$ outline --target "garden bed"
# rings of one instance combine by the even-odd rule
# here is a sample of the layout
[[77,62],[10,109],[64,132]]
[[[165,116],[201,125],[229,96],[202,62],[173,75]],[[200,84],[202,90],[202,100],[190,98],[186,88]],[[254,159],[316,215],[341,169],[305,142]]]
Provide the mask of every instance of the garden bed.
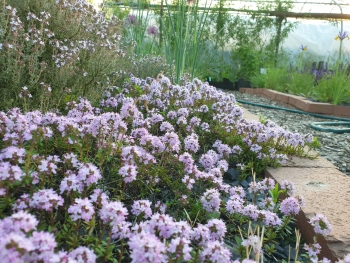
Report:
[[334,105],[327,103],[314,102],[309,100],[306,98],[299,96],[292,95],[272,90],[261,88],[241,88],[238,90],[242,93],[254,94],[260,96],[279,102],[282,104],[287,106],[290,105],[295,107],[306,112],[316,113],[320,114],[324,114],[341,117],[350,118],[350,106],[344,106]]

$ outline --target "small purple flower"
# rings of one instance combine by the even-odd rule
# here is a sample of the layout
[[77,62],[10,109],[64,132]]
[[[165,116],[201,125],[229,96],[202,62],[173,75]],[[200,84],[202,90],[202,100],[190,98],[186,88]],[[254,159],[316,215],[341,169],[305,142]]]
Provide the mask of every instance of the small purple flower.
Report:
[[326,236],[330,234],[332,230],[331,224],[328,221],[326,217],[322,214],[317,214],[316,216],[310,219],[310,223],[314,228],[316,234],[320,234],[321,235]]
[[335,39],[336,40],[340,39],[339,40],[341,41],[345,39],[346,38],[350,40],[350,38],[347,32],[348,31],[343,31],[345,32],[339,32]]
[[30,201],[30,206],[33,208],[41,209],[45,210],[49,212],[52,212],[53,208],[58,208],[58,206],[62,206],[64,202],[63,198],[56,193],[53,189],[43,189],[33,194],[32,198]]
[[168,258],[166,254],[166,248],[165,244],[154,235],[153,234],[141,232],[131,237],[128,243],[130,250],[130,258],[132,259],[131,263],[152,263],[156,262],[163,263],[168,263]]
[[201,198],[201,201],[205,210],[209,212],[218,212],[220,207],[220,193],[215,189],[208,189],[203,195]]
[[190,253],[192,250],[192,248],[190,246],[190,240],[186,239],[188,238],[181,237],[177,237],[177,238],[171,240],[171,241],[168,248],[168,252],[175,254],[175,257],[178,259],[182,257],[185,261],[189,261],[192,257]]
[[125,25],[128,26],[134,26],[138,25],[138,20],[136,16],[132,14],[129,14],[125,20]]
[[147,34],[155,36],[159,34],[159,31],[157,27],[153,25],[154,26],[149,26],[151,27],[147,28]]
[[68,213],[71,214],[71,217],[73,221],[75,221],[81,219],[82,219],[87,222],[90,221],[95,213],[95,212],[94,208],[92,204],[88,199],[89,198],[80,199],[82,198],[76,198],[75,200],[75,204],[71,205],[68,210]]
[[79,246],[79,247],[73,250],[69,253],[69,257],[76,260],[78,262],[91,263],[95,263],[96,261],[96,256],[93,251],[88,248],[83,246]]
[[138,201],[134,201],[134,203],[132,206],[132,211],[131,211],[133,215],[137,216],[141,215],[144,217],[142,218],[147,218],[151,217],[152,213],[151,206],[151,202],[148,200],[136,200]]
[[306,51],[307,50],[307,46],[301,45],[300,48],[302,51]]
[[287,216],[293,215],[297,215],[299,213],[301,206],[301,205],[298,199],[293,197],[289,197],[282,201],[282,202],[280,206],[280,211],[286,215]]
[[202,262],[223,263],[229,263],[232,261],[230,260],[231,254],[230,252],[221,242],[217,241],[211,241],[213,242],[208,242],[205,246],[203,251],[200,256]]
[[205,225],[210,231],[210,239],[211,241],[215,241],[217,240],[222,241],[225,234],[227,230],[225,223],[220,219],[212,219],[208,221],[209,222]]

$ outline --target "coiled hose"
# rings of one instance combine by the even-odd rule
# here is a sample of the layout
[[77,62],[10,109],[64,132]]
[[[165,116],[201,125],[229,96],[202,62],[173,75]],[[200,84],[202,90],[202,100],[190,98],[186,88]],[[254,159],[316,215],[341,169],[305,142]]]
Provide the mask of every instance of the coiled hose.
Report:
[[[313,113],[292,109],[274,106],[246,101],[237,99],[236,101],[240,103],[245,104],[261,107],[277,110],[281,110],[289,112],[307,115],[315,117],[334,120],[339,121],[337,122],[314,122],[309,125],[314,129],[319,130],[325,132],[341,133],[345,133],[350,132],[350,119],[346,118],[342,118]],[[339,129],[321,127],[324,126],[340,126],[349,126],[349,128],[341,128]]]

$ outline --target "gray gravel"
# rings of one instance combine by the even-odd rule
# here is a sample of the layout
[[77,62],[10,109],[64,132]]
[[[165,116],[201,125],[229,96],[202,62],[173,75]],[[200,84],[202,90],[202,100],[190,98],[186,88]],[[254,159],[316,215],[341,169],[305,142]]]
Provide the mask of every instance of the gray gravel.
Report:
[[[245,104],[241,105],[253,114],[257,115],[261,114],[263,117],[271,120],[277,124],[293,132],[297,132],[305,134],[311,133],[313,136],[317,137],[322,146],[315,151],[319,153],[319,155],[333,163],[341,172],[350,176],[350,133],[339,134],[330,132],[324,132],[310,128],[310,123],[315,122],[327,122],[332,120],[323,119],[301,114],[293,113],[285,111],[269,109]],[[284,107],[284,106],[264,98],[254,95],[242,93],[235,91],[227,91],[234,94],[237,99],[246,100],[246,101],[270,105]]]

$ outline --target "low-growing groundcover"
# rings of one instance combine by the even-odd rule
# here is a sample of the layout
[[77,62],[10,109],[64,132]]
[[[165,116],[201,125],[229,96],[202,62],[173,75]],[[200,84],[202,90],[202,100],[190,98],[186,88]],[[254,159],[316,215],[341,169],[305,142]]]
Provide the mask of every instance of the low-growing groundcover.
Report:
[[[284,162],[289,154],[306,155],[302,147],[314,145],[312,136],[289,132],[269,121],[258,122],[245,120],[242,116],[243,111],[236,103],[233,95],[227,94],[196,79],[181,86],[171,84],[168,78],[162,76],[157,80],[150,78],[143,80],[133,77],[121,88],[112,86],[106,88],[100,107],[94,107],[84,98],[67,104],[66,112],[21,112],[17,107],[0,114],[1,123],[0,204],[0,254],[3,262],[230,262],[254,262],[260,258],[273,258],[275,241],[288,240],[297,244],[292,227],[294,215],[298,213],[303,203],[302,197],[293,197],[293,183],[284,181],[280,187],[271,179],[252,181],[247,191],[224,180],[224,173],[230,168],[237,168],[243,178],[253,171],[261,171],[268,165],[276,166]],[[327,235],[332,229],[324,215],[317,215],[311,221],[318,235]],[[316,262],[320,247],[316,243],[304,245],[309,254],[304,256],[306,262]],[[282,193],[291,196],[280,202],[278,196]]]

